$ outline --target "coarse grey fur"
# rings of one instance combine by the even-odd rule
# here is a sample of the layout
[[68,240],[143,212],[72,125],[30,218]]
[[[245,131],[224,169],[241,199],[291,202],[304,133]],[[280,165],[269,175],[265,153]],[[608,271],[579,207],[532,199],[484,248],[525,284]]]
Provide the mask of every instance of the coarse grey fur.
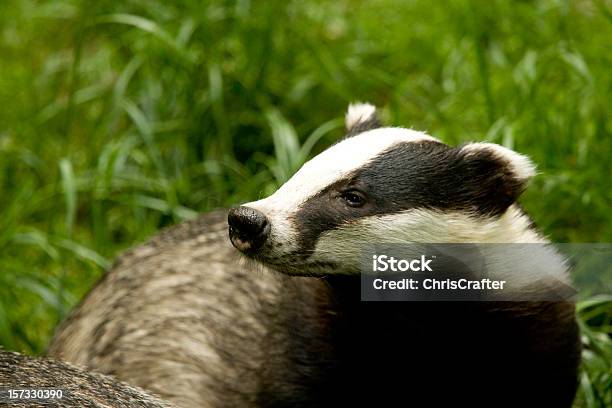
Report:
[[28,357],[17,353],[0,350],[0,388],[6,389],[10,388],[35,390],[45,387],[62,390],[63,394],[61,399],[47,400],[28,400],[24,399],[12,400],[9,405],[7,399],[0,400],[0,406],[23,407],[64,407],[68,408],[99,407],[134,408],[139,407],[162,408],[173,408],[172,404],[164,401],[139,389],[118,381],[112,377],[86,371],[69,364],[50,359]]
[[[304,278],[293,279],[258,267],[246,267],[227,238],[227,212],[223,210],[204,215],[197,220],[184,223],[163,232],[148,242],[122,255],[114,266],[60,327],[48,351],[50,355],[118,378],[151,391],[183,407],[233,407],[256,406],[257,391],[261,386],[261,374],[269,357],[270,345],[284,340],[279,337],[287,334],[278,326],[282,325],[281,307],[299,307],[286,301],[292,292],[312,292],[317,290],[309,284],[300,285]],[[304,314],[317,312],[313,307]]]

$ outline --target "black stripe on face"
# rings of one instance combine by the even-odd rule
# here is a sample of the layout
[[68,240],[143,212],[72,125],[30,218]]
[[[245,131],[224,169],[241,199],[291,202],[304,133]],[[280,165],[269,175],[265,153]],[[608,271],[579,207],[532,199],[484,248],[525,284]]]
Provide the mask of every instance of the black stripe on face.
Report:
[[[301,205],[292,220],[300,233],[298,246],[303,254],[313,249],[317,240],[322,233],[367,216],[389,214],[417,208],[423,208],[444,211],[460,211],[485,217],[499,216],[513,203],[524,188],[524,181],[516,179],[510,165],[489,150],[471,151],[469,155],[459,147],[452,148],[442,143],[433,141],[398,143],[380,154],[371,161],[351,174],[327,187]],[[363,206],[358,208],[348,206],[342,198],[342,192],[353,190],[361,191],[368,199]]]

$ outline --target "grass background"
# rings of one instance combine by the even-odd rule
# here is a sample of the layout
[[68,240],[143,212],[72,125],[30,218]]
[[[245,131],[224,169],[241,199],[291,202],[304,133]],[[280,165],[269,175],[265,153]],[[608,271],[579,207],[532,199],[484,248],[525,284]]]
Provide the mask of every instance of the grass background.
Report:
[[[541,172],[521,201],[545,233],[558,242],[612,242],[612,136],[610,113],[612,102],[612,4],[606,1],[397,1],[383,0],[297,1],[95,0],[2,0],[0,8],[0,346],[29,353],[42,353],[56,324],[92,286],[120,251],[144,240],[162,227],[194,217],[196,213],[267,195],[292,174],[304,160],[342,136],[342,115],[349,101],[365,100],[377,103],[388,123],[425,130],[451,144],[477,139],[499,143],[532,156]],[[579,407],[612,407],[612,302],[610,296],[582,299],[578,309],[585,347]]]

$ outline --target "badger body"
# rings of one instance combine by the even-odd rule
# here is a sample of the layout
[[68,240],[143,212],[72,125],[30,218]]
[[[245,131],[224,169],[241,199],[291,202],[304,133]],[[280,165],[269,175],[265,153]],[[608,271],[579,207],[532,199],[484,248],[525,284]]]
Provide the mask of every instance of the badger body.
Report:
[[[175,406],[139,389],[118,381],[110,377],[95,373],[91,373],[68,364],[50,359],[28,357],[17,353],[0,350],[0,387],[2,391],[0,406],[15,407],[47,407],[51,406],[71,408],[94,407],[103,407],[130,408],[134,407],[171,408]],[[34,391],[44,389],[62,390],[62,397],[42,399],[9,399],[8,393],[9,389]]]
[[[228,211],[216,211],[161,233],[146,244],[125,253],[59,329],[48,353],[145,388],[183,407],[315,407],[370,403],[382,406],[571,406],[576,389],[580,347],[573,303],[569,301],[494,302],[360,302],[360,255],[364,242],[546,243],[515,202],[535,170],[529,159],[501,146],[479,143],[452,148],[427,135],[404,128],[382,128],[372,105],[355,105],[347,112],[347,138],[308,162],[272,196]],[[510,260],[514,268],[495,273],[520,273],[513,291],[534,290],[544,277],[522,269],[521,260]],[[553,282],[568,282],[562,258],[551,256],[558,263]]]

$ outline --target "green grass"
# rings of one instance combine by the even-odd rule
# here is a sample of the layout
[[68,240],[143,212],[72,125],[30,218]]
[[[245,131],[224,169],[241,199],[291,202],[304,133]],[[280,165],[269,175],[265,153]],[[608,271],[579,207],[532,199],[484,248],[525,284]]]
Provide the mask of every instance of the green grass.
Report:
[[[142,0],[5,0],[0,3],[0,337],[0,346],[30,353],[42,352],[56,324],[97,280],[120,251],[146,239],[162,227],[188,219],[200,212],[263,196],[274,190],[307,158],[342,136],[342,114],[349,100],[367,100],[378,104],[387,122],[426,130],[452,144],[470,140],[489,140],[531,155],[541,170],[522,202],[542,229],[556,242],[611,242],[612,74],[612,7],[605,1],[362,1],[222,2]],[[612,302],[609,298],[584,300],[578,305],[585,347],[579,407],[612,407]]]

